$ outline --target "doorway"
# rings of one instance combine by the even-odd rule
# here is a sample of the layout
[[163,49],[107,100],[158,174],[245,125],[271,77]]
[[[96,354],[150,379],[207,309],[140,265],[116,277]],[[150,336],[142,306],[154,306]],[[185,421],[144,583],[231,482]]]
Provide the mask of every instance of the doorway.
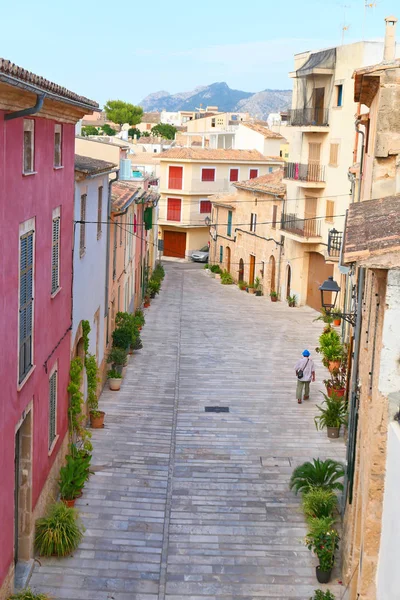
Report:
[[270,292],[272,292],[276,291],[275,287],[276,267],[276,263],[275,258],[272,254],[269,260],[270,272]]
[[230,247],[226,247],[226,269],[228,273],[230,273],[231,265],[231,249]]
[[[19,561],[27,561],[31,558],[33,538],[32,499],[32,416],[31,409],[25,416],[16,432],[15,437],[14,472],[14,563],[16,567]],[[16,576],[19,574],[16,568]]]
[[186,232],[181,232],[165,230],[164,233],[164,256],[179,258],[185,258],[186,246]]
[[286,300],[291,294],[291,269],[290,265],[287,265],[287,274],[286,281],[287,279],[286,294]]
[[333,275],[333,264],[327,264],[324,258],[321,254],[314,252],[309,252],[309,259],[308,278],[307,287],[307,305],[318,311],[321,311],[321,297],[319,287],[328,277]]
[[313,100],[314,116],[314,120],[316,125],[323,125],[324,117],[323,112],[324,114],[324,102],[325,88],[315,88],[313,92]]
[[244,281],[244,262],[242,258],[241,260],[240,258],[239,263],[238,280],[240,281]]
[[249,278],[249,284],[252,285],[254,284],[255,272],[255,256],[250,254]]

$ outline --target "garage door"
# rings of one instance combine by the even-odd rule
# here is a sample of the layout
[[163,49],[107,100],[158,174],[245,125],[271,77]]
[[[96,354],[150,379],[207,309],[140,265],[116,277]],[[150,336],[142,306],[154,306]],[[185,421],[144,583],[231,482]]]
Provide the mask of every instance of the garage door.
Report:
[[166,256],[180,258],[185,258],[186,244],[186,233],[182,232],[164,231],[164,255]]

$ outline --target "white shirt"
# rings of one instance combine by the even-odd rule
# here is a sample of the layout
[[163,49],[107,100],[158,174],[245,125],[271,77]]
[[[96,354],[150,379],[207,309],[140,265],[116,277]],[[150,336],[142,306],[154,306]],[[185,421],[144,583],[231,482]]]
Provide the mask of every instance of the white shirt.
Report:
[[298,381],[311,381],[312,377],[312,373],[315,372],[315,368],[313,360],[309,357],[303,357],[298,360],[295,366],[295,371],[299,370],[303,370],[303,377]]

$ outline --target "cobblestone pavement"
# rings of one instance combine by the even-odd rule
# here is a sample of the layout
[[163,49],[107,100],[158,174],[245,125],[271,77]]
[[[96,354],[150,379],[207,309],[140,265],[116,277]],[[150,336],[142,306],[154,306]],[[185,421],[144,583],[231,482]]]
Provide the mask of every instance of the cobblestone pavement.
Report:
[[[80,600],[230,600],[308,600],[318,585],[315,578],[315,560],[301,542],[306,530],[298,499],[287,487],[294,466],[315,456],[344,459],[344,440],[328,440],[325,432],[316,432],[313,420],[324,373],[317,359],[317,383],[312,386],[311,400],[300,406],[296,404],[293,366],[304,347],[315,348],[322,323],[314,323],[315,314],[310,308],[295,309],[241,292],[236,286],[223,286],[195,265],[168,263],[166,278],[161,293],[147,311],[142,350],[131,358],[121,392],[103,391],[100,406],[106,413],[106,429],[93,431],[95,471],[77,504],[87,530],[79,550],[67,559],[40,559],[41,566],[36,566],[31,585],[57,599]],[[205,413],[206,406],[229,407],[229,413]],[[344,588],[333,584],[338,600]]]

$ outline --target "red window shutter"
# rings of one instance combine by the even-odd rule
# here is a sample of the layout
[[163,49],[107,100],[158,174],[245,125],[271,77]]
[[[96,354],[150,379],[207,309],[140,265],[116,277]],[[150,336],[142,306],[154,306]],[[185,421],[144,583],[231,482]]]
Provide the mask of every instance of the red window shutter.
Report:
[[230,172],[230,182],[237,182],[239,179],[239,169],[231,169]]
[[257,178],[258,176],[258,169],[250,169],[250,173],[249,178],[252,179]]
[[181,199],[172,198],[168,198],[167,203],[167,220],[172,221],[180,221],[181,219]]
[[170,166],[169,169],[169,183],[168,185],[169,189],[182,189],[183,173],[183,168],[181,167],[176,167]]
[[202,171],[202,181],[205,182],[214,182],[215,180],[215,169],[211,168],[203,168]]
[[200,213],[211,213],[212,206],[210,201],[206,200],[201,200],[200,203]]

